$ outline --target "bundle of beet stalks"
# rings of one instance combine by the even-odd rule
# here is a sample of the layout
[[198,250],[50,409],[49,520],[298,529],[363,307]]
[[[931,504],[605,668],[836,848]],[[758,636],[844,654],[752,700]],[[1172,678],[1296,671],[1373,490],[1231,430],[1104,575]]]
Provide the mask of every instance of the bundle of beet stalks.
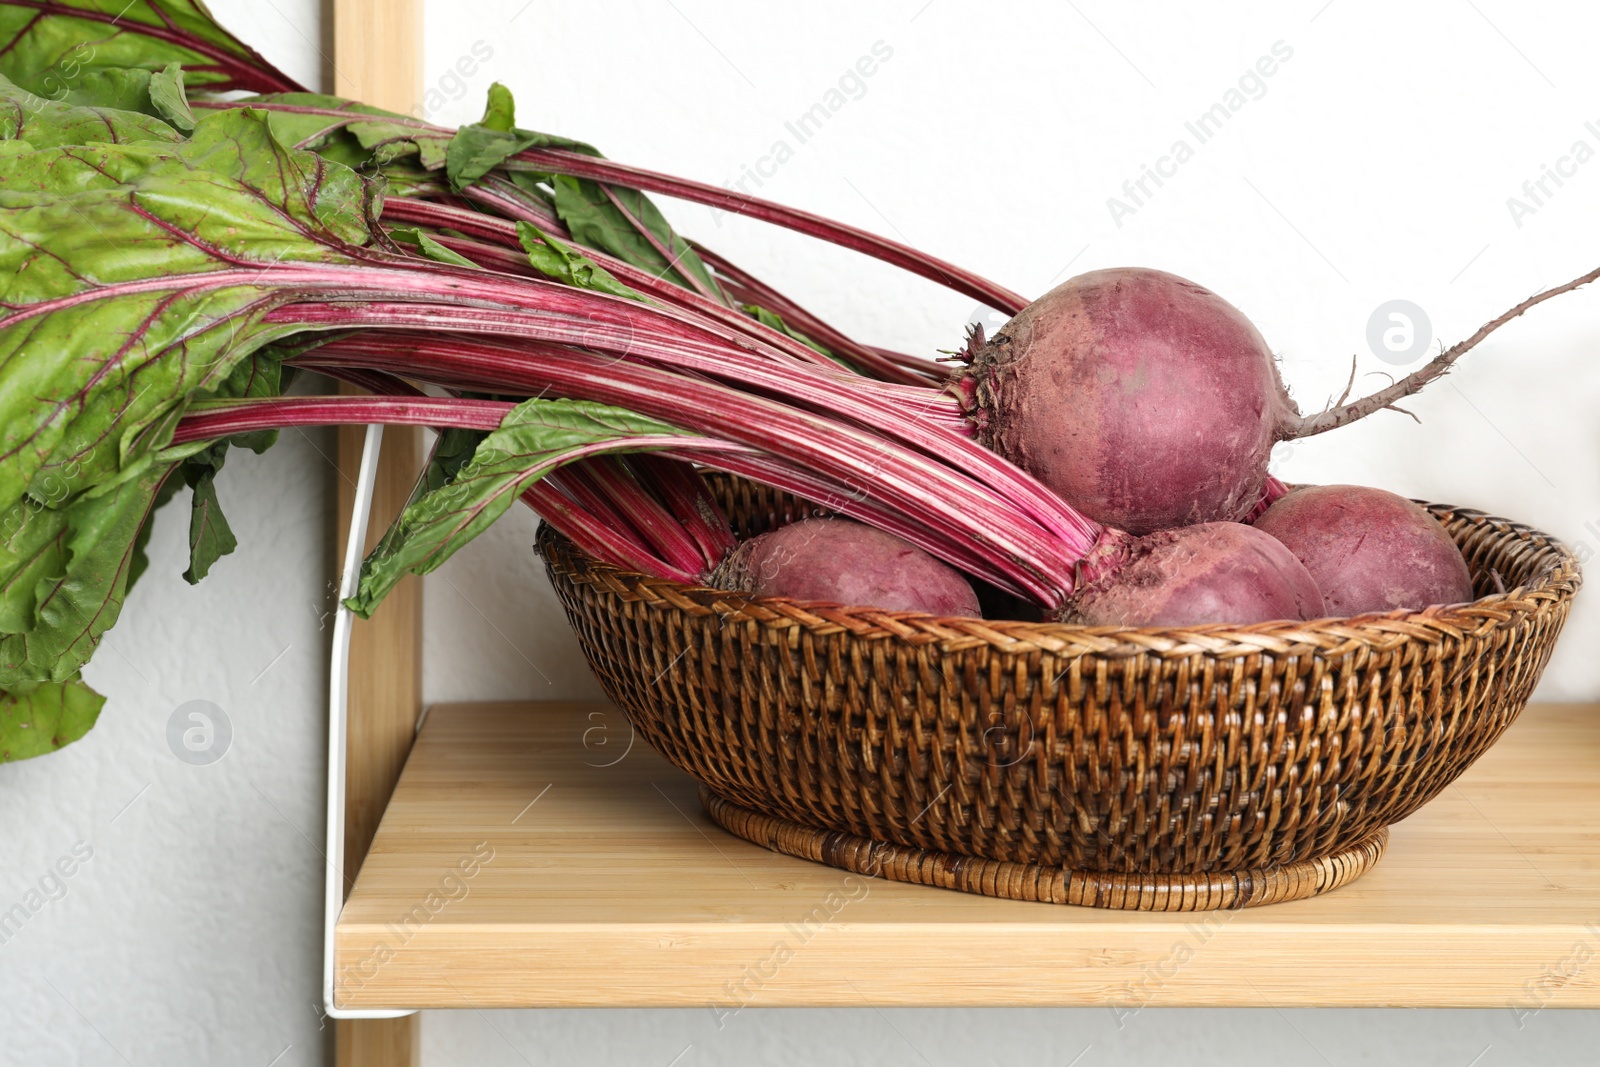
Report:
[[[78,676],[141,570],[151,513],[185,484],[191,489],[190,582],[235,546],[214,483],[231,445],[263,451],[285,426],[415,423],[439,431],[409,503],[367,560],[352,609],[366,615],[403,576],[433,569],[520,499],[594,557],[622,568],[739,591],[952,615],[979,614],[978,587],[1054,620],[1103,625],[1238,623],[1423,606],[1471,598],[1471,581],[1454,547],[1421,508],[1372,489],[1284,493],[1265,467],[1273,442],[1336,427],[1412,394],[1500,324],[1593,275],[1532,298],[1380,393],[1303,418],[1287,396],[1266,342],[1240,313],[1207,289],[1154,270],[1099,271],[1072,280],[1033,303],[957,267],[854,228],[729,191],[608,161],[589,145],[516,127],[510,93],[494,86],[482,121],[457,131],[302,89],[186,0],[30,0],[0,9],[0,689],[0,759],[23,758],[60,747],[92,726],[102,701]],[[1015,316],[993,339],[971,329],[955,369],[853,339],[739,267],[674,232],[646,193],[710,204],[872,255]],[[830,513],[740,545],[700,477],[717,469],[796,493]],[[1349,562],[1352,531],[1361,535],[1367,564],[1411,579],[1368,590]],[[287,387],[301,374],[350,383],[365,395]]]

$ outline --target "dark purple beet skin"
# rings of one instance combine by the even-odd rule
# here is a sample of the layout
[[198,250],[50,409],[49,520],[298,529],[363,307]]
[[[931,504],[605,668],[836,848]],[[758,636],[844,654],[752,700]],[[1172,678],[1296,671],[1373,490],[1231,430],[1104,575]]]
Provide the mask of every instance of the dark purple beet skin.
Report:
[[1092,625],[1183,626],[1222,623],[1239,625],[1276,620],[1303,620],[1322,616],[1323,598],[1313,578],[1285,546],[1257,529],[1234,522],[1214,522],[1161,531],[1130,541],[1126,557],[1077,592],[1064,620]]
[[977,596],[963,574],[897,536],[848,519],[806,519],[745,541],[718,568],[710,580],[714,587],[752,594],[948,616],[982,617]]
[[1141,267],[1094,271],[1069,280],[1026,307],[980,349],[960,383],[984,443],[1035,476],[1090,518],[1136,535],[1195,523],[1242,520],[1260,497],[1272,445],[1299,418],[1264,339],[1242,313],[1207,289],[1171,274]]
[[1419,610],[1429,605],[1460,603],[1474,599],[1471,577],[1463,556],[1442,525],[1418,504],[1392,493],[1369,487],[1336,485],[1299,488],[1278,499],[1253,525],[1281,542],[1304,564],[1322,590],[1327,614],[1337,616],[1398,610]]

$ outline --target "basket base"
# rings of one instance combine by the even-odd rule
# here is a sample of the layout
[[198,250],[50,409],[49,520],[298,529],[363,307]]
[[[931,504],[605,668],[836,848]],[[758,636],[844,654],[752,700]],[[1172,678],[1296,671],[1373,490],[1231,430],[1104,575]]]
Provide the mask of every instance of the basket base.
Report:
[[820,829],[757,812],[721,797],[701,785],[700,802],[711,819],[729,832],[770,850],[870,876],[1009,899],[1132,910],[1179,912],[1249,907],[1311,897],[1346,884],[1370,869],[1383,854],[1388,840],[1388,829],[1342,852],[1279,866],[1238,871],[1183,874],[1149,874],[1068,870],[1043,864],[991,860],[887,843],[847,833]]

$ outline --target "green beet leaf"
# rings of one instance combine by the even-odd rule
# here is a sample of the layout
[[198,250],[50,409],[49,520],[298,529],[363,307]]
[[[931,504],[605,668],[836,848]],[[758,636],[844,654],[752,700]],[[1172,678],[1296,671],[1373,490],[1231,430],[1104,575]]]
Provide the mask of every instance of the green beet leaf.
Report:
[[64,575],[67,557],[66,541],[69,530],[68,511],[28,498],[17,500],[0,518],[0,634],[22,634],[33,630],[36,621],[37,591],[46,580]]
[[73,89],[59,96],[59,102],[81,106],[135,112],[154,118],[163,118],[156,112],[150,96],[151,71],[135,68],[110,68],[87,72]]
[[[718,285],[696,252],[673,229],[643,192],[566,176],[532,175],[523,170],[498,171],[512,176],[513,183],[551,203],[577,243],[604,251],[684,287],[695,289],[727,303]],[[481,122],[460,128],[449,144],[446,169],[452,187],[460,190],[486,177],[518,153],[531,148],[557,148],[598,157],[602,154],[588,143],[518,128],[514,124],[514,100],[508,88],[496,82],[489,91],[485,112]]]
[[109,68],[87,72],[73,87],[56,98],[59,102],[74,105],[135,112],[159,119],[150,98],[151,71],[139,68]]
[[[348,264],[350,246],[366,242],[364,189],[351,171],[277,143],[262,113],[238,109],[207,116],[189,141],[83,145],[41,149],[19,142],[0,143],[0,269],[9,274],[7,312],[0,320],[0,609],[0,689],[22,694],[35,684],[66,682],[82,667],[118,614],[129,583],[141,569],[150,516],[177,468],[193,488],[190,579],[201,577],[234,540],[216,502],[215,473],[228,442],[164,448],[182,411],[198,397],[267,397],[279,393],[278,354],[255,351],[293,328],[260,323],[277,290],[272,271],[281,264]],[[271,442],[271,434],[247,434],[232,441],[260,450]],[[222,270],[242,273],[239,279],[210,282]]]
[[484,115],[478,124],[488,130],[500,132],[512,132],[515,128],[515,106],[514,97],[510,90],[500,82],[491,83],[487,98]]
[[449,426],[438,434],[428,460],[419,475],[404,507],[370,554],[372,558],[382,558],[391,555],[406,533],[405,517],[407,509],[428,494],[453,482],[460,469],[470,461],[479,444],[488,436],[489,432]]
[[51,559],[53,572],[39,577],[32,591],[34,625],[26,632],[0,635],[0,689],[12,691],[34,682],[60,682],[68,680],[89,660],[103,633],[114,624],[119,613],[135,555],[134,547],[163,483],[173,469],[168,465],[148,470],[101,495],[80,498],[63,509],[65,525]]
[[420,476],[409,503],[413,502],[423,495],[453,482],[459,472],[472,458],[478,447],[489,434],[487,432],[457,427],[447,427],[439,434],[428,464]]
[[147,552],[147,547],[152,535],[156,513],[174,496],[179,485],[179,479],[169,477],[163,484],[153,501],[151,508],[139,530],[132,547],[132,553],[124,593],[131,590],[141,575],[148,570],[150,562]]
[[0,692],[0,762],[16,761],[50,753],[83,736],[96,723],[105,698],[75,677],[61,682],[37,685],[24,692]]
[[134,112],[159,119],[177,130],[188,132],[194,129],[196,121],[188,103],[180,64],[171,63],[164,70],[155,72],[137,68],[111,68],[89,71],[73,89],[60,97],[60,102],[92,108]]
[[418,119],[332,95],[297,92],[265,95],[240,101],[235,106],[258,105],[270,115],[273,130],[284,144],[313,151],[354,168],[373,166],[384,168],[403,159],[412,159],[426,170],[443,169],[452,134]]
[[574,287],[593,290],[640,301],[644,300],[643,296],[622,282],[592,260],[526,222],[518,221],[517,226],[518,236],[532,266],[551,279]]
[[674,231],[651,201],[641,191],[608,186],[559,174],[553,178],[556,213],[578,243],[603,250],[633,265],[681,286],[706,293],[726,302],[708,268],[689,244]]
[[483,437],[468,460],[443,485],[425,492],[408,504],[391,530],[364,562],[358,592],[345,603],[356,613],[367,618],[385,596],[405,575],[431,572],[506,511],[524,490],[562,465],[585,456],[641,450],[635,440],[642,436],[681,435],[681,430],[617,407],[580,401],[534,399],[509,411],[499,428]]
[[221,464],[219,459],[216,465],[199,468],[185,467],[185,476],[192,489],[191,521],[189,533],[190,565],[183,575],[184,579],[192,585],[203,579],[217,559],[236,550],[237,542],[218,501],[215,488],[215,475]]
[[[271,268],[294,263],[346,264],[350,245],[366,243],[364,191],[356,174],[311,154],[286,149],[273,138],[263,113],[236,109],[207,118],[189,141],[172,144],[91,145],[38,150],[13,142],[0,145],[0,274],[8,275],[8,311],[0,320],[0,507],[9,507],[23,492],[68,495],[136,475],[192,396],[216,394],[251,351],[295,329],[262,322],[277,291]],[[256,265],[262,269],[228,281],[207,282],[206,274]]]
[[161,71],[152,73],[149,80],[148,95],[154,112],[174,127],[187,133],[195,129],[196,119],[190,108],[185,89],[185,77],[179,64],[171,63]]
[[804,334],[791,328],[778,314],[758,305],[752,304],[743,304],[740,309],[763,324],[804,344],[821,354],[830,358],[835,358],[828,349]]
[[[140,101],[148,102],[148,72],[136,72],[118,72],[117,86],[95,94],[98,100],[114,102],[93,106],[66,98],[59,100],[45,99],[0,76],[0,141],[21,141],[39,149],[94,143],[121,143],[150,140],[178,142],[182,136],[162,119],[141,113]],[[134,84],[130,100],[118,95],[129,88],[127,82],[139,83],[142,78],[144,85]],[[123,107],[118,104],[130,102],[135,106]]]
[[271,92],[298,88],[296,83],[220,26],[199,0],[31,0],[25,3],[0,3],[0,41],[10,42],[0,59],[0,73],[43,97],[57,98],[82,86],[87,78],[107,68],[139,68],[155,73],[176,62],[186,69],[190,88]]
[[442,170],[430,172],[407,161],[385,166],[376,182],[381,185],[384,199],[404,197],[423,199],[436,199],[452,193],[445,181]]
[[532,148],[558,148],[595,156],[601,155],[593,146],[568,138],[515,128],[514,99],[509,89],[497,82],[490,87],[484,115],[480,122],[460,128],[449,143],[446,159],[447,173],[453,188],[462,189],[481,179],[516,153]]
[[444,246],[424,231],[416,228],[398,228],[389,231],[389,236],[398,243],[414,247],[427,259],[456,266],[478,269],[477,264]]
[[[183,576],[191,585],[205,577],[216,560],[237,549],[237,541],[222,509],[215,485],[217,473],[222,469],[230,446],[239,445],[259,454],[276,442],[278,430],[266,430],[237,435],[213,442],[184,458],[181,468],[184,480],[192,491],[189,538],[190,564]],[[268,346],[239,363],[223,386],[210,396],[214,399],[265,399],[281,395],[281,354]],[[139,535],[147,538],[149,521]],[[142,542],[135,547],[142,552]]]
[[515,190],[556,211],[578,244],[599,249],[678,284],[730,303],[704,262],[641,191],[603,186],[593,181],[537,173],[506,163],[520,151],[538,147],[558,148],[599,157],[598,150],[583,142],[515,127],[513,97],[503,85],[492,85],[483,119],[452,134],[423,121],[332,96],[303,93],[276,94],[239,102],[239,106],[256,104],[269,113],[274,131],[283,143],[310,150],[352,169],[380,169],[393,196],[437,195],[445,190],[429,174],[442,168],[452,190],[459,190],[492,175],[506,179]]

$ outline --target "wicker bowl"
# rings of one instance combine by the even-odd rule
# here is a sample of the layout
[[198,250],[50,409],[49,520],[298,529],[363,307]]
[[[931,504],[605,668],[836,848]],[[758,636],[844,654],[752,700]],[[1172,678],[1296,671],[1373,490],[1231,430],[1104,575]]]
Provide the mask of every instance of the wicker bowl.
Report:
[[[1420,612],[1235,627],[1127,628],[955,619],[748,597],[620,571],[594,561],[546,526],[538,542],[558,594],[597,678],[650,745],[700,782],[706,811],[724,828],[769,848],[867,874],[1017,899],[1157,911],[1235,907],[1308,897],[1352,880],[1381,856],[1390,826],[1436,796],[1496,741],[1524,707],[1550,655],[1580,581],[1576,559],[1554,539],[1520,524],[1453,507],[1430,505],[1465,553],[1481,598],[1469,604]],[[766,487],[718,476],[712,483],[738,529],[747,536],[817,511]]]

